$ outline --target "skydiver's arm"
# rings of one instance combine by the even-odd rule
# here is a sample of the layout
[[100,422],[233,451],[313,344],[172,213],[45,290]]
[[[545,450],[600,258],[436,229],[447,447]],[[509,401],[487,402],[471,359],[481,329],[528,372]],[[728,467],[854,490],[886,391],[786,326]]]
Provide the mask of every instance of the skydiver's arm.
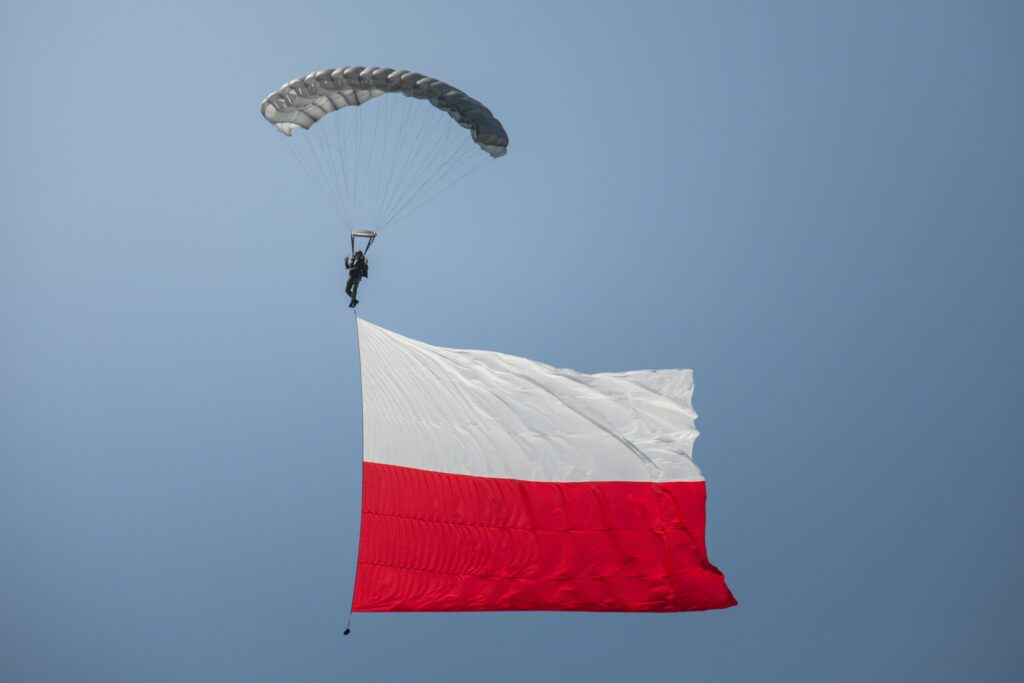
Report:
[[345,255],[344,260],[344,265],[346,269],[350,267],[349,261],[349,257]]

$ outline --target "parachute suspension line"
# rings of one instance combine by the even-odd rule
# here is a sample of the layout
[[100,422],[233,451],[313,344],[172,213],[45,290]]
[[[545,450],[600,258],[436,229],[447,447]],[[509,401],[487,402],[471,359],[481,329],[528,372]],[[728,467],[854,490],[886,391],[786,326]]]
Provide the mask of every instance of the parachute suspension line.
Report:
[[[384,120],[383,127],[385,133],[382,137],[382,145],[380,157],[380,163],[385,164],[387,157],[389,135],[387,134],[391,129],[391,117],[392,107],[388,106],[382,106],[386,103],[383,101],[379,103],[378,112],[378,117],[383,116]],[[376,174],[376,192],[375,190],[376,200],[373,215],[380,215],[380,207],[383,188],[383,172]]]
[[[391,171],[388,176],[387,190],[380,198],[375,216],[379,227],[383,227],[382,218],[390,209],[396,199],[392,197],[392,193],[397,194],[408,184],[404,181],[417,155],[422,149],[422,145],[416,145],[415,140],[424,138],[423,133],[427,118],[421,117],[419,123],[420,124],[411,142],[405,144],[405,132],[416,126],[402,126],[401,137],[394,156],[390,163]],[[407,122],[416,103],[413,98],[403,97],[404,105],[401,109],[403,114],[403,125]],[[400,155],[405,158],[399,158],[401,149],[407,149],[406,153]],[[402,170],[396,175],[395,171],[396,167]],[[392,188],[392,179],[396,180]]]
[[[399,204],[393,207],[387,216],[382,219],[382,226],[391,224],[410,212],[405,210],[411,206],[413,210],[421,206],[445,189],[478,168],[486,161],[487,157],[481,155],[479,150],[471,146],[456,146],[452,150],[448,144],[452,138],[452,129],[450,126],[443,139],[439,140],[440,146],[435,145],[438,156],[445,155],[439,164],[436,171],[423,177],[417,177],[419,184],[410,190],[406,198]],[[478,163],[471,165],[466,172],[458,176],[453,182],[443,186],[435,192],[430,192],[442,184],[445,179],[473,158],[479,159]],[[426,200],[419,200],[426,195]]]
[[314,173],[311,167],[303,156],[296,151],[295,145],[285,141],[284,144],[299,163],[317,190],[327,201],[332,210],[343,220],[346,220],[343,211],[339,208],[335,195],[322,185],[320,178]]
[[400,99],[401,104],[395,104],[393,108],[399,109],[399,124],[395,142],[393,146],[392,158],[388,160],[385,153],[385,160],[388,171],[383,181],[383,189],[379,196],[375,209],[375,215],[379,216],[383,213],[387,200],[390,195],[391,187],[397,165],[398,152],[402,149],[409,116],[409,100],[413,98],[404,97]]
[[[309,151],[309,156],[319,170],[321,182],[327,183],[328,192],[332,186],[329,161],[329,155],[320,153],[327,151],[320,146],[314,144],[315,140],[311,137],[307,135],[303,135],[304,143]],[[343,202],[339,202],[336,192],[331,192],[331,203],[344,221],[347,216],[347,207],[345,207]]]
[[358,551],[362,522],[362,485],[363,469],[362,464],[365,451],[365,417],[363,413],[363,393],[362,364],[359,331],[359,320],[357,312],[353,309],[353,317],[357,346],[357,359],[359,370],[359,392],[361,420],[360,425],[360,471],[359,478],[360,482],[359,493],[360,506],[359,525],[357,529],[357,548],[356,571],[353,578],[353,586],[348,617],[343,635],[348,636],[351,632],[351,624],[354,608],[356,581],[358,574]]
[[[423,152],[417,159],[418,163],[414,166],[414,170],[410,175],[406,185],[410,190],[405,202],[414,198],[416,190],[412,189],[422,187],[421,179],[426,175],[428,180],[433,177],[443,169],[446,162],[450,160],[450,155],[446,157],[448,144],[452,137],[453,126],[445,126],[443,135],[435,124],[424,137],[427,141],[417,148]],[[443,159],[432,173],[428,174],[432,164],[438,157]],[[436,124],[436,119],[431,122]],[[384,225],[389,221],[384,220]],[[457,149],[465,149],[464,146]]]
[[[336,188],[334,193],[339,204],[344,207],[345,218],[344,223],[347,229],[352,223],[351,204],[347,196],[347,188],[344,184],[344,170],[339,174],[339,159],[336,149],[325,144],[321,144],[325,157],[328,161],[332,176],[333,188],[343,187],[343,192],[338,192]],[[324,133],[329,135],[330,132],[328,128]]]
[[[430,125],[421,134],[422,139],[416,154],[411,155],[401,177],[401,185],[407,189],[403,197],[395,197],[383,214],[378,214],[380,228],[392,224],[422,206],[470,173],[478,169],[487,159],[476,146],[464,144],[461,137],[463,133],[458,126],[453,126],[448,116],[439,111],[433,111]],[[477,163],[469,163],[474,159],[478,159]]]
[[[344,196],[342,200],[348,208],[352,206],[352,196],[348,187],[348,165],[345,158],[345,147],[342,146],[342,138],[341,125],[343,122],[336,115],[325,133],[330,140],[333,135],[334,143],[333,149],[334,154],[338,156],[338,162],[341,167],[341,191]],[[345,225],[345,229],[352,229],[352,222],[350,218]]]
[[481,158],[477,163],[466,169],[464,173],[454,178],[448,183],[427,196],[418,203],[399,213],[385,225],[397,223],[437,197],[488,162],[486,158]]
[[479,151],[471,147],[456,147],[442,163],[437,174],[426,179],[412,194],[410,198],[410,203],[415,203],[424,192],[428,192],[442,182],[446,177],[460,168],[467,162],[475,158],[485,162],[488,158],[482,155]]
[[[332,176],[333,187],[337,188],[341,187],[343,191],[342,193],[335,191],[335,195],[338,201],[344,208],[345,215],[344,220],[346,228],[351,225],[352,221],[350,207],[351,203],[348,199],[347,186],[344,181],[345,177],[343,165],[339,176],[339,162],[343,161],[338,153],[338,148],[325,144],[319,145],[323,150],[325,156],[328,161]],[[329,138],[332,132],[331,127],[326,127],[322,135]]]
[[[369,146],[366,152],[366,168],[360,179],[363,184],[363,192],[368,198],[372,197],[370,183],[376,173],[374,172],[376,144],[378,136],[379,122],[380,112],[379,101],[375,101],[370,107],[373,109],[367,117],[368,125],[371,129],[371,135],[367,136]],[[360,220],[364,222],[372,217],[361,217]]]
[[377,220],[381,213],[381,206],[386,200],[384,184],[385,172],[389,164],[389,145],[392,141],[394,107],[391,100],[397,98],[390,98],[385,95],[378,98],[377,109],[377,123],[381,128],[381,146],[379,152],[374,152],[378,167],[373,176],[375,183],[375,188],[371,203],[371,216],[374,222],[373,226],[365,226],[374,229],[378,227]]
[[419,117],[418,128],[414,121],[413,126],[417,128],[410,145],[412,148],[411,152],[405,155],[405,159],[397,176],[395,192],[399,192],[403,188],[407,186],[406,182],[410,169],[422,154],[423,149],[425,145],[415,143],[423,139],[429,117],[425,113]]
[[334,204],[340,207],[340,214],[345,224],[349,225],[352,221],[351,205],[336,189],[341,184],[337,172],[337,165],[334,160],[334,153],[330,146],[323,141],[323,136],[328,131],[323,132],[317,131],[313,133],[306,131],[299,133],[304,136],[306,145],[311,155],[317,162],[319,168],[328,169],[322,172],[324,180],[329,183],[331,188],[335,188],[332,193]]
[[[359,186],[361,174],[361,160],[362,140],[363,136],[359,132],[349,137],[353,138],[352,149],[354,153],[352,159],[352,173],[353,195],[356,200],[361,196],[359,193]],[[352,114],[349,118],[351,123],[357,116],[361,116],[361,112],[357,111],[350,112],[342,112]],[[362,218],[358,213],[358,200],[354,204],[354,210],[356,213],[355,219],[357,222]],[[358,94],[356,94],[356,107],[360,107],[361,103],[359,101]]]
[[[373,177],[374,152],[378,133],[378,124],[380,109],[374,106],[380,102],[376,102],[370,107],[375,107],[375,111],[370,112],[364,116],[366,128],[365,135],[357,135],[357,164],[356,189],[355,193],[357,198],[366,195],[369,191],[369,179]],[[360,213],[357,217],[358,226],[352,227],[365,227],[368,217]],[[365,210],[360,205],[359,210]]]
[[[398,193],[402,186],[400,169],[404,166],[400,157],[404,154],[402,150],[410,149],[416,143],[412,138],[416,123],[414,115],[417,105],[416,99],[409,97],[403,97],[402,118],[402,126],[400,132],[400,137],[391,166],[387,195],[382,205],[382,215],[387,209],[388,202],[393,195]],[[404,160],[408,162],[410,154],[405,153]]]
[[292,154],[299,160],[307,174],[313,182],[318,191],[326,194],[332,209],[337,210],[335,203],[328,190],[327,186],[323,184],[322,176],[317,175],[312,167],[314,159],[305,157],[299,154],[291,143],[287,145]]
[[[421,178],[427,173],[436,172],[437,160],[443,158],[445,153],[444,148],[450,138],[450,134],[454,126],[448,125],[440,126],[441,122],[449,125],[450,121],[442,121],[448,117],[436,110],[427,110],[425,117],[429,122],[421,142],[417,146],[419,151],[405,185],[407,194],[419,184]],[[400,197],[395,199],[400,201]]]
[[[353,166],[354,160],[349,157],[352,146],[346,142],[353,137],[352,124],[353,117],[349,116],[335,121],[336,141],[335,148],[341,156],[343,163],[343,172],[345,176],[345,184],[346,200],[355,211],[355,190],[354,186],[355,170]],[[347,228],[351,230],[354,226],[350,224]],[[344,124],[345,130],[341,131]]]
[[417,154],[406,187],[415,187],[422,175],[430,168],[430,162],[441,154],[445,144],[450,138],[452,126],[446,126],[445,136],[440,135],[436,125],[436,117],[430,114],[431,124],[427,129],[422,137],[424,142],[417,147]]
[[[315,132],[308,130],[302,133],[310,136],[308,143],[311,148],[322,152],[331,174],[330,178],[331,186],[334,190],[335,201],[343,208],[343,224],[347,226],[351,221],[349,204],[338,188],[343,186],[342,182],[343,174],[339,175],[339,161],[328,145],[322,139],[330,134],[329,128],[324,130]],[[317,143],[315,148],[313,142]]]
[[418,206],[417,199],[423,192],[426,187],[432,182],[443,178],[454,164],[452,162],[452,157],[459,152],[451,153],[442,163],[441,169],[435,174],[427,178],[416,187],[408,192],[405,198],[391,208],[388,214],[383,218],[382,223],[383,226],[389,225],[405,214],[407,208],[411,205]]
[[[373,123],[373,132],[370,141],[370,145],[368,157],[368,164],[372,163],[375,157],[374,153],[376,148],[381,110],[381,106],[375,106],[374,116],[372,117]],[[368,177],[372,178],[374,174],[369,174]],[[379,105],[380,101],[374,104]]]

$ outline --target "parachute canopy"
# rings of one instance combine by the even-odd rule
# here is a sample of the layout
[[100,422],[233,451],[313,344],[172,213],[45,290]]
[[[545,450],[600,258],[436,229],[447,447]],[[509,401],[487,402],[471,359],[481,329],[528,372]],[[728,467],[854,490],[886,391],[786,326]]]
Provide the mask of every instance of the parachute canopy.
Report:
[[[303,129],[303,141],[290,146],[318,188],[332,204],[350,231],[357,228],[379,230],[402,218],[490,159],[505,155],[509,141],[504,127],[486,106],[451,85],[416,72],[377,67],[351,66],[314,72],[303,78],[295,79],[268,95],[260,105],[263,117],[289,138],[296,129]],[[365,112],[357,111],[372,102]],[[460,134],[462,127],[471,135]],[[406,97],[380,97],[400,94]]]
[[471,131],[473,140],[493,157],[501,157],[507,152],[508,137],[502,125],[485,106],[451,85],[416,72],[378,67],[350,66],[314,72],[302,79],[294,79],[266,97],[261,106],[261,112],[266,119],[288,136],[295,127],[308,129],[328,113],[350,105],[359,105],[371,99],[387,93],[399,93],[412,98],[427,100],[434,106],[447,113],[461,126]]

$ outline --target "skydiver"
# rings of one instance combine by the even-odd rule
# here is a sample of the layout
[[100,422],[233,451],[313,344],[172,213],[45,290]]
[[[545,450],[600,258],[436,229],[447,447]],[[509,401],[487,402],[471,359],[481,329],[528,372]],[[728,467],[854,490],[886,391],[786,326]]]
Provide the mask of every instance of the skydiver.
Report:
[[345,290],[346,295],[350,296],[350,302],[349,307],[354,308],[359,302],[356,296],[361,279],[368,276],[368,261],[361,250],[356,250],[350,259],[347,255],[343,260],[349,274]]

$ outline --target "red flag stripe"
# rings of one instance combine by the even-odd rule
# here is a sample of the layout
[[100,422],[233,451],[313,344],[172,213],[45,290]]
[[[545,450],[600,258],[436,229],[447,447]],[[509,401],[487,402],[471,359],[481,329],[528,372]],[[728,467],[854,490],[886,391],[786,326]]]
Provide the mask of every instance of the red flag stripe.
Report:
[[680,611],[724,608],[737,604],[720,573],[707,559],[704,536],[706,491],[704,482],[538,482],[449,474],[365,461],[362,524],[354,605],[356,611],[586,610],[595,611]]

